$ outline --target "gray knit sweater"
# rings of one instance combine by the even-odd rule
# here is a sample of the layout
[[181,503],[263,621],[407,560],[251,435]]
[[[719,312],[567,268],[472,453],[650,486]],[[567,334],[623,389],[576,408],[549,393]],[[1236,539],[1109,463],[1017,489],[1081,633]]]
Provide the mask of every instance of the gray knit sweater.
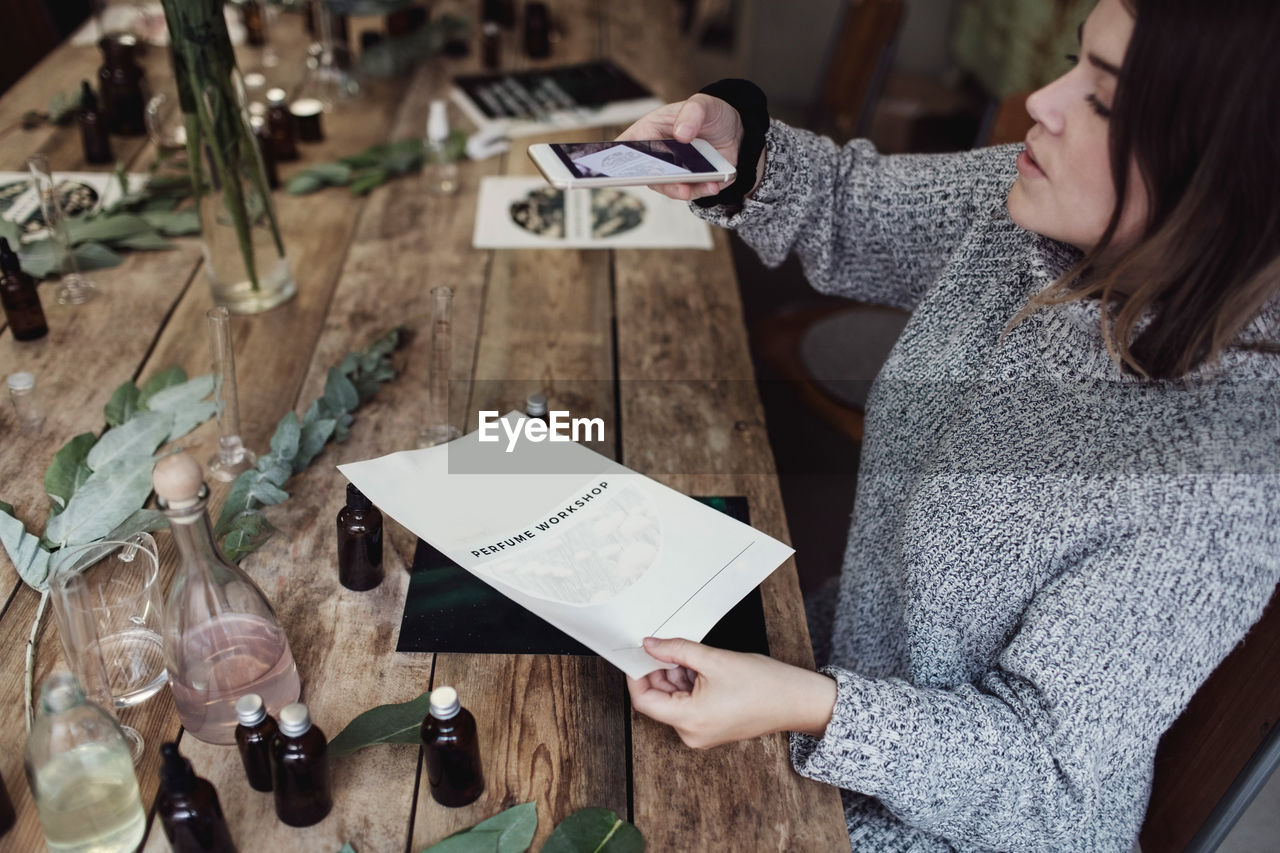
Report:
[[[871,390],[855,505],[824,670],[838,682],[838,700],[824,738],[792,735],[792,759],[798,773],[841,787],[853,850],[1016,850],[1130,851],[1142,824],[1158,740],[1202,682],[1258,617],[1280,579],[1280,357],[1234,349],[1184,382],[1147,384],[1124,374],[1104,351],[1096,300],[1042,310],[1001,338],[1006,322],[1077,257],[1075,250],[1028,232],[1010,222],[1005,207],[1017,146],[940,156],[880,156],[863,140],[843,146],[775,122],[768,131],[766,176],[739,212],[714,207],[699,214],[737,231],[771,265],[796,252],[816,289],[914,312]],[[1273,301],[1240,339],[1280,333],[1280,301]]]

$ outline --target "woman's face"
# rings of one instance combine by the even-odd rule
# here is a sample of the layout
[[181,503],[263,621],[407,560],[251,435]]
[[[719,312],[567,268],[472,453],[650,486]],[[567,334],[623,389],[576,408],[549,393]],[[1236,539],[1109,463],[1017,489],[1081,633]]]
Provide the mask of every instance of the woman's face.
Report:
[[[1110,163],[1108,115],[1115,96],[1118,71],[1122,65],[1135,20],[1120,0],[1101,0],[1082,26],[1079,61],[1071,71],[1031,95],[1027,102],[1028,113],[1036,123],[1026,138],[1026,149],[1017,158],[1018,177],[1008,197],[1008,210],[1013,221],[1024,228],[1088,251],[1104,233],[1115,206],[1116,197]],[[1146,195],[1135,164],[1131,162],[1124,210],[1112,245],[1123,247],[1140,236],[1147,209]]]

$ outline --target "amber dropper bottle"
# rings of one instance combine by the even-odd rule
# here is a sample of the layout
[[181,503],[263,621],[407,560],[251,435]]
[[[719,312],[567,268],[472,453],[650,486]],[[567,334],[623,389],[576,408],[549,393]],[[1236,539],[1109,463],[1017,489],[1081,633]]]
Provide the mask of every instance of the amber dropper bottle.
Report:
[[339,580],[343,587],[356,591],[365,591],[376,587],[383,581],[382,556],[383,519],[380,512],[353,483],[346,486],[346,504],[339,512],[336,519],[338,543]]
[[175,853],[237,853],[237,849],[232,839],[215,790],[208,781],[194,774],[190,761],[181,755],[176,744],[172,742],[161,745],[162,765],[160,772],[161,783],[156,802],[156,809],[167,837]]
[[48,327],[41,304],[35,280],[21,269],[19,258],[5,238],[0,237],[0,302],[14,338],[20,341],[32,340],[48,334]]
[[81,131],[85,162],[92,164],[105,164],[112,163],[114,159],[110,145],[106,116],[100,108],[97,96],[89,82],[85,79],[82,83],[80,106],[77,118]]

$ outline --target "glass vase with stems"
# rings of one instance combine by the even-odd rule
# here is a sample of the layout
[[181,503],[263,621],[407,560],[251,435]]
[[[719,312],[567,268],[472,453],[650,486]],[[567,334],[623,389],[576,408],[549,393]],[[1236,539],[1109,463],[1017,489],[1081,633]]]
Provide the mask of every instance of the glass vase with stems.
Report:
[[266,171],[245,110],[244,84],[237,65],[219,0],[163,0],[180,107],[183,111],[190,175],[199,213],[207,271],[215,303],[237,314],[264,312],[290,299],[297,292],[269,190]]

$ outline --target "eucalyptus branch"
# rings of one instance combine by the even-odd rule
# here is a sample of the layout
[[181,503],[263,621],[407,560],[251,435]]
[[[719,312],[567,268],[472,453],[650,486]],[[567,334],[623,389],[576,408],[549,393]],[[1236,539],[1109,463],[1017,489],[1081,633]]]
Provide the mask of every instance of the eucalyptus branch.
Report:
[[45,587],[41,593],[41,597],[28,641],[26,653],[24,687],[25,709],[25,718],[27,731],[29,732],[33,721],[33,687],[35,658],[39,632],[50,595],[49,589]]

